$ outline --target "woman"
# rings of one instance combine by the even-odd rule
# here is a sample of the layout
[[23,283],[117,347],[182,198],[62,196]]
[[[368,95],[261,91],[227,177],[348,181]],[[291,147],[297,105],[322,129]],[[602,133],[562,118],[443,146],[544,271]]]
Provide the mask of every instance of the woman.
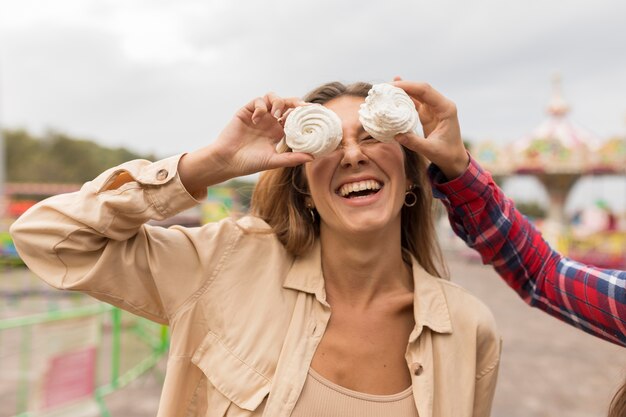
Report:
[[[462,141],[452,135],[438,135],[436,118],[425,108],[419,113],[427,141],[411,133],[398,138],[400,142],[432,159],[435,163],[430,166],[428,172],[437,198],[441,199],[448,212],[451,226],[457,235],[481,254],[484,263],[492,264],[505,281],[530,305],[541,309],[549,314],[602,339],[626,347],[626,271],[602,269],[576,262],[553,250],[533,226],[515,207],[513,201],[506,197],[487,171],[483,170],[477,162],[467,154]],[[626,417],[626,383],[616,393],[610,407],[609,417]],[[400,81],[395,84],[410,90],[412,84]],[[439,165],[448,167],[444,172]],[[448,168],[455,162],[454,169]]]
[[[312,156],[293,152],[277,153],[274,147],[284,133],[279,118],[289,109],[304,103],[270,94],[254,100],[240,110],[212,144],[198,151],[157,162],[131,161],[107,171],[75,193],[50,198],[26,213],[11,228],[17,249],[32,270],[55,287],[80,291],[171,327],[171,345],[159,416],[258,416],[361,415],[363,408],[372,415],[422,416],[489,416],[499,360],[499,342],[491,314],[484,305],[460,288],[438,277],[437,253],[430,210],[431,198],[423,159],[396,143],[381,143],[370,138],[359,122],[358,110],[371,85],[362,83],[346,86],[334,82],[312,91],[304,101],[323,104],[341,117],[344,140],[329,156],[312,160]],[[207,187],[233,177],[264,171],[253,196],[253,215],[196,228],[173,227],[166,229],[146,225],[147,220],[164,218],[191,206],[204,197]],[[437,113],[450,103],[422,84],[411,84],[414,96]],[[454,112],[447,115],[440,129],[450,135],[459,134]],[[352,185],[365,181],[369,185],[365,192],[350,192]]]

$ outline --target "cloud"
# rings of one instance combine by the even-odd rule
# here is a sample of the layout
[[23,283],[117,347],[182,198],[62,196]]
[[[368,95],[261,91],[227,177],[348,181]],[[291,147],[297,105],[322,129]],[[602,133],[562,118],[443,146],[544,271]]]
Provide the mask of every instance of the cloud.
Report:
[[194,149],[214,139],[237,108],[255,96],[271,90],[284,95],[301,95],[322,82],[338,79],[349,82],[358,80],[385,81],[396,75],[430,82],[458,103],[465,137],[510,140],[526,134],[540,122],[549,97],[551,74],[557,70],[563,73],[565,98],[572,104],[576,121],[603,136],[623,131],[622,122],[626,107],[625,45],[626,33],[620,18],[626,14],[626,3],[615,1],[592,3],[583,0],[543,2],[536,0],[521,2],[480,1],[400,1],[381,3],[321,0],[316,2],[245,1],[97,0],[58,0],[52,6],[37,0],[5,0],[0,26],[2,118],[8,126],[20,125],[35,130],[50,127],[95,138],[102,142],[165,155]]

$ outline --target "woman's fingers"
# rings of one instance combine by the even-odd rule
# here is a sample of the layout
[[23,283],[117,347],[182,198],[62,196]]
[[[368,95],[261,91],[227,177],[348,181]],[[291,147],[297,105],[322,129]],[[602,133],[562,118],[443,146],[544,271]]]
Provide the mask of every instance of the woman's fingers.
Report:
[[424,104],[420,104],[417,108],[419,117],[423,130],[425,137],[428,137],[436,128],[438,123],[438,119],[434,116],[429,106]]
[[429,145],[428,141],[423,137],[411,132],[403,133],[396,135],[394,139],[399,143],[405,147],[420,154],[427,156]]
[[253,109],[251,119],[253,124],[257,124],[261,119],[268,111],[268,107],[266,101],[260,97],[253,100]]
[[298,97],[283,98],[271,92],[266,94],[265,99],[271,114],[277,120],[284,116],[286,112],[290,109],[307,104]]
[[288,108],[283,114],[282,116],[278,121],[281,125],[282,126],[284,127],[286,120],[291,112],[295,109],[293,108]]
[[270,163],[272,165],[268,168],[291,167],[303,164],[311,161],[315,158],[311,155],[306,153],[296,152],[286,152],[284,153],[278,153],[272,156]]
[[289,98],[284,98],[285,106],[288,108],[294,108],[300,106],[310,105],[312,103],[308,103],[302,100],[301,98],[297,97],[287,97]]
[[282,116],[285,106],[285,100],[273,93],[267,93],[265,97],[266,100],[270,109],[270,113],[274,118],[278,119]]
[[456,105],[428,84],[426,83],[421,83],[405,81],[396,81],[392,84],[403,89],[411,96],[418,101],[429,106],[432,109],[433,113],[439,117],[451,117],[456,116]]

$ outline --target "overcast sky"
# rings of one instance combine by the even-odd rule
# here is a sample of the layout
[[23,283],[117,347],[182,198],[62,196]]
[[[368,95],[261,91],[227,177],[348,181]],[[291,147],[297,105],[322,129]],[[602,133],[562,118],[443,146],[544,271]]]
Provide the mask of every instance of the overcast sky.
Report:
[[430,82],[458,104],[464,137],[475,140],[509,141],[525,135],[542,121],[551,90],[550,81],[555,71],[562,73],[564,96],[573,108],[571,118],[602,138],[626,132],[626,0],[532,0],[518,1],[484,0],[390,1],[382,2],[322,0],[311,1],[161,0],[0,0],[0,117],[7,128],[24,127],[36,133],[52,128],[113,146],[122,145],[135,150],[164,156],[194,149],[212,140],[241,104],[270,90],[286,96],[301,95],[319,84],[330,80],[381,82],[397,76]]

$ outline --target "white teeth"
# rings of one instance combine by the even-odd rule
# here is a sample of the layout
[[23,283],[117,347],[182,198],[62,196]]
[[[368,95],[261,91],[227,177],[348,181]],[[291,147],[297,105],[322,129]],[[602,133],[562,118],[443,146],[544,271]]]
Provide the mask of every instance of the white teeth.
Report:
[[353,192],[363,191],[368,190],[379,190],[382,186],[378,181],[372,180],[367,180],[363,181],[360,181],[352,183],[345,184],[340,187],[338,191],[341,196],[344,197],[348,195]]

